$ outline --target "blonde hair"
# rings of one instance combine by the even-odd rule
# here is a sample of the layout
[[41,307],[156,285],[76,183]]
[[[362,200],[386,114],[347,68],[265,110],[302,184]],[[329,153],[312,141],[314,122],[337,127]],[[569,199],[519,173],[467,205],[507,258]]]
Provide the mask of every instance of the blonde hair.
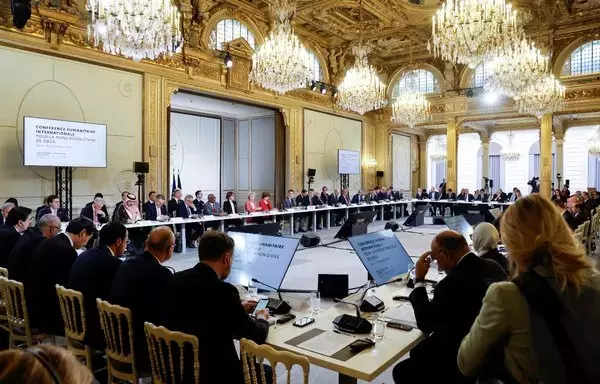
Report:
[[[54,384],[54,379],[49,371],[34,353],[19,349],[11,349],[0,352],[0,382],[8,384],[34,384]],[[34,348],[40,351],[44,356],[63,384],[91,384],[93,381],[93,376],[90,370],[73,356],[70,352],[65,349],[49,345],[36,345]]]
[[509,252],[509,258],[511,262],[511,274],[514,278],[518,273],[515,263],[523,266],[528,270],[534,267],[539,261],[533,256],[545,254],[549,255],[541,262],[547,267],[551,268],[559,288],[562,292],[570,285],[580,292],[582,287],[590,285],[590,278],[594,271],[594,265],[586,256],[582,245],[577,242],[558,209],[548,200],[537,194],[532,194],[524,198],[517,200],[504,214],[501,223],[501,237]]

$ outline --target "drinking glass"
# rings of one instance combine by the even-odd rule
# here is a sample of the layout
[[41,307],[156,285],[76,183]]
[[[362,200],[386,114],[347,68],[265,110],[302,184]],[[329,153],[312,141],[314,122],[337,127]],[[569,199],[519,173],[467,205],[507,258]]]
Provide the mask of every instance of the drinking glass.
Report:
[[372,329],[372,335],[375,340],[379,340],[383,339],[386,327],[386,323],[383,319],[379,318],[378,318],[374,321]]
[[320,293],[317,291],[310,293],[310,310],[311,314],[316,315],[320,312],[320,302],[321,304]]
[[251,281],[249,281],[248,284],[248,295],[250,299],[256,299],[258,296],[258,289],[256,285]]

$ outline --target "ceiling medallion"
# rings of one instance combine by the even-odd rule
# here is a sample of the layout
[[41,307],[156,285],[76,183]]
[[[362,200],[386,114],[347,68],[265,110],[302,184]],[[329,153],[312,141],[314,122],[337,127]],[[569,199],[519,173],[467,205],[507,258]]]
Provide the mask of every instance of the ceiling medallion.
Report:
[[269,36],[262,45],[257,48],[253,55],[253,61],[250,79],[264,88],[282,94],[292,90],[305,87],[311,75],[309,54],[292,30],[291,19],[295,12],[295,7],[286,0],[276,2],[274,27]]
[[458,64],[465,64],[474,69],[481,62],[493,59],[496,55],[498,48],[503,45],[506,39],[513,38],[520,29],[520,25],[517,24],[517,12],[513,9],[512,5],[504,0],[446,0],[442,6],[432,18],[432,38],[428,45],[428,49],[433,52],[434,56]]
[[367,112],[381,108],[387,105],[387,101],[385,91],[386,87],[380,80],[372,66],[368,64],[367,56],[371,49],[362,42],[352,47],[352,52],[355,57],[355,61],[353,65],[346,73],[341,83],[338,87],[338,105],[342,108],[348,110],[353,111],[362,115]]
[[96,46],[102,45],[103,51],[114,55],[122,55],[137,61],[145,58],[153,60],[162,56],[180,52],[183,41],[181,30],[180,11],[170,0],[88,0],[86,8],[90,13],[90,23],[88,27],[88,36],[92,37]]
[[430,104],[423,93],[419,91],[418,84],[418,73],[415,71],[408,71],[404,77],[406,86],[406,90],[401,92],[398,96],[392,103],[392,115],[391,120],[396,123],[404,124],[411,128],[418,124],[429,121],[430,117]]
[[485,90],[489,92],[499,93],[511,98],[518,99],[523,91],[548,72],[549,66],[549,57],[541,53],[529,39],[525,38],[518,40],[510,40],[500,49],[498,58],[492,62],[491,69],[491,73],[485,85]]
[[519,113],[534,115],[540,118],[546,114],[553,113],[563,109],[565,105],[565,88],[559,81],[555,79],[554,75],[547,74],[544,75],[524,90],[516,101],[515,107]]

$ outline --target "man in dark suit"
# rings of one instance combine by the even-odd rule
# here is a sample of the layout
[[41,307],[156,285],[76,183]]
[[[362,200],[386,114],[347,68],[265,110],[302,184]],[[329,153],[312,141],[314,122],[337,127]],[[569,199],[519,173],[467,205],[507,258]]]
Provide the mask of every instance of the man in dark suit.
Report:
[[371,193],[367,195],[365,199],[367,203],[377,203],[379,200],[378,191],[379,193],[379,187],[375,187],[375,188]]
[[182,197],[182,191],[179,189],[175,189],[174,193],[173,194],[173,198],[168,202],[167,206],[168,214],[173,217],[176,217],[177,213],[179,212],[180,208],[184,203]]
[[154,203],[147,206],[145,211],[145,215],[147,220],[157,220],[159,216],[168,216],[167,208],[165,202],[165,197],[161,194],[157,194]]
[[56,283],[67,287],[70,270],[77,257],[77,250],[85,246],[96,230],[94,223],[85,217],[80,217],[72,220],[68,225],[65,232],[42,242],[34,252],[27,282],[26,294],[29,313],[32,327],[39,328],[42,332],[54,335],[64,335],[64,326],[55,287]]
[[355,194],[352,198],[351,203],[354,204],[360,204],[365,202],[365,199],[363,195],[363,191],[362,190],[358,190],[357,194]]
[[324,186],[322,188],[322,191],[319,198],[320,198],[321,204],[322,205],[327,205],[329,201],[328,187]]
[[296,206],[301,207],[306,207],[310,205],[310,199],[308,196],[308,192],[306,189],[302,189],[301,193],[296,197]]
[[105,204],[103,198],[95,197],[93,203],[84,207],[81,212],[81,217],[85,217],[91,220],[96,224],[103,224],[108,222],[109,218],[108,214],[105,211]]
[[200,212],[202,212],[204,208],[204,201],[202,200],[203,196],[203,194],[201,190],[197,190],[195,193],[194,205],[195,205],[197,210]]
[[[410,352],[410,358],[399,363],[394,369],[393,376],[395,383],[405,382],[442,383],[458,383],[471,382],[460,374],[457,367],[456,358],[461,340],[469,331],[482,306],[482,301],[489,285],[506,279],[506,274],[496,262],[480,258],[471,252],[467,243],[463,236],[453,231],[444,231],[436,236],[431,244],[431,251],[424,253],[415,265],[415,286],[409,297],[413,307],[418,327],[424,333],[429,336]],[[438,267],[448,275],[439,282],[434,291],[433,300],[429,300],[425,287],[425,277],[433,260],[437,261]],[[435,369],[430,369],[434,361]]]
[[99,350],[105,350],[105,343],[100,324],[96,298],[108,300],[112,283],[121,262],[119,258],[124,254],[128,239],[127,227],[120,223],[111,222],[102,227],[99,234],[99,245],[82,253],[73,264],[69,274],[68,287],[82,293],[84,300],[84,308],[87,326],[84,342],[93,348]]
[[150,191],[148,195],[148,200],[142,204],[142,213],[146,213],[149,209],[150,206],[153,206],[154,210],[155,211],[156,211],[155,207],[156,193],[155,191]]
[[[313,206],[317,207],[321,205],[322,205],[322,203],[319,197],[314,194],[314,190],[309,188],[308,192],[308,196],[307,194],[309,204],[306,206],[309,207]],[[316,215],[317,215],[316,222],[316,229],[318,230],[322,229],[323,213],[321,212],[317,212]],[[308,230],[312,230],[312,218],[309,218],[309,225]]]
[[572,195],[567,201],[567,209],[563,215],[563,217],[566,221],[570,228],[574,231],[581,225],[585,223],[589,218],[587,211],[583,207],[583,197],[576,195]]
[[[457,196],[450,187],[448,190],[447,188],[445,195],[441,197],[446,200],[455,201],[457,198]],[[446,206],[450,208],[450,212],[451,216],[454,216],[454,204],[450,204],[446,205],[442,205],[442,211],[445,211]]]
[[590,216],[592,212],[596,207],[595,203],[593,199],[591,199],[590,195],[587,191],[583,191],[585,192],[582,192],[583,203],[583,207],[587,212]]
[[489,202],[489,194],[484,190],[486,189],[481,189],[477,197],[477,201],[479,201],[485,203]]
[[36,220],[47,214],[52,214],[58,216],[62,222],[69,222],[69,215],[66,209],[60,207],[60,198],[56,195],[51,195],[46,199],[47,206],[39,211]]
[[[289,190],[288,191],[288,195],[285,200],[284,198],[283,204],[283,208],[284,210],[288,210],[293,209],[297,207],[297,201],[294,197],[294,191],[295,190],[291,189]],[[305,232],[305,230],[301,228],[301,221],[304,220],[302,216],[298,214],[295,218],[297,218],[296,219],[294,223],[294,233],[303,232]]]
[[6,222],[6,219],[9,213],[15,206],[12,202],[7,202],[2,205],[2,206],[0,210],[0,227],[5,226]]
[[460,201],[465,201],[470,202],[474,201],[474,196],[471,194],[470,194],[468,189],[462,189],[460,194],[457,196],[457,200]]
[[[179,209],[176,216],[186,219],[201,216],[202,213],[197,211],[195,206],[193,202],[194,198],[192,195],[186,195],[183,201],[185,204],[179,206]],[[202,228],[201,224],[196,222],[196,223],[185,223],[186,239],[186,246],[190,248],[195,248],[195,241],[201,236],[202,232]]]
[[[233,263],[234,241],[226,234],[217,231],[207,233],[201,238],[198,250],[200,262],[192,268],[175,274],[168,284],[165,297],[164,324],[169,329],[195,335],[198,339],[200,344],[210,346],[199,350],[200,370],[200,383],[218,383],[243,384],[242,364],[239,359],[233,340],[244,338],[252,340],[259,344],[265,343],[269,327],[267,310],[258,310],[254,319],[248,315],[256,303],[242,301],[236,288],[223,280],[229,275]],[[193,375],[191,370],[187,375]]]
[[10,279],[21,282],[26,286],[32,260],[33,252],[43,240],[51,238],[59,233],[61,228],[61,223],[59,217],[49,214],[41,217],[37,222],[37,228],[30,228],[24,232],[14,247],[9,256],[7,269],[8,269]]
[[[86,203],[86,206],[84,207],[88,207],[94,204],[94,201],[97,198],[101,198],[103,202],[104,202],[104,199],[103,194],[101,193],[96,193],[94,196],[94,200],[93,200],[90,202]],[[101,208],[102,210],[105,214],[108,219],[109,216],[108,211],[106,207],[105,203],[103,203],[103,205]],[[83,213],[83,210],[82,211]]]
[[162,226],[152,230],[147,239],[145,252],[137,257],[126,260],[118,268],[112,283],[109,298],[109,302],[131,309],[132,317],[136,358],[136,366],[139,371],[148,371],[150,367],[147,345],[144,330],[144,322],[148,321],[156,325],[163,324],[161,306],[167,284],[172,275],[168,268],[161,265],[171,258],[175,244],[175,237],[170,228]]
[[[334,189],[334,193],[329,195],[328,198],[327,204],[330,206],[334,207],[340,204],[340,197],[341,197],[340,193],[338,189]],[[334,210],[330,212],[333,226],[338,226],[342,224],[340,222],[343,215],[340,211]]]
[[[428,194],[428,199],[432,201],[436,201],[440,199],[440,195],[437,191],[435,187],[432,187],[429,193]],[[431,216],[435,216],[436,212],[438,208],[438,204],[434,203],[431,203],[430,208],[430,212]],[[441,214],[441,210],[440,208],[440,212]]]
[[11,209],[6,218],[5,226],[0,229],[0,267],[6,268],[9,263],[9,257],[11,253],[23,234],[28,230],[31,220],[30,215],[31,217],[32,210],[25,207],[16,207]]
[[506,193],[503,192],[502,189],[498,189],[494,195],[491,200],[493,202],[503,203],[506,202],[507,197]]

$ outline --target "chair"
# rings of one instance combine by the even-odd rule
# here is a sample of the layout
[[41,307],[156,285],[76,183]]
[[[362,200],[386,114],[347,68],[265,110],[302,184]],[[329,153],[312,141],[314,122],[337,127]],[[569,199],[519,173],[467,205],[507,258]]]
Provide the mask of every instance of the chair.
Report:
[[[192,383],[185,375],[185,366],[186,360],[190,360],[189,352],[193,354],[193,367],[194,383],[199,384],[200,380],[199,375],[199,371],[200,367],[198,354],[199,350],[199,343],[196,336],[191,335],[180,332],[171,331],[162,326],[158,327],[146,321],[144,327],[146,335],[151,363],[153,380],[154,384],[181,383]],[[174,344],[177,349],[175,352],[179,351],[179,355],[174,355]]]
[[56,288],[62,315],[65,326],[65,334],[67,341],[67,349],[75,355],[83,360],[90,370],[92,370],[92,350],[89,345],[84,345],[84,339],[86,331],[86,320],[83,305],[83,295],[80,291],[71,290],[57,284]]
[[[299,365],[303,371],[303,383],[308,384],[310,364],[308,358],[286,351],[277,351],[271,347],[266,345],[258,345],[254,342],[245,338],[240,341],[240,355],[242,363],[244,379],[246,384],[275,384],[278,382],[276,371],[277,366],[280,362],[286,368],[287,374],[286,384],[290,384],[291,380],[291,371],[294,365]],[[263,362],[265,359],[269,361],[273,371],[272,383],[267,383],[263,369]],[[255,362],[258,362],[260,366],[260,383],[258,381]]]
[[23,344],[29,348],[48,336],[32,330],[30,326],[23,284],[14,280],[10,280],[4,276],[0,276],[0,291],[6,310],[8,329],[10,335],[9,348],[17,347],[17,342],[21,342],[19,346]]
[[[2,329],[8,333],[10,332],[9,325],[8,327],[8,322],[4,300],[0,290],[0,329]],[[5,268],[1,268],[0,266],[0,276],[3,277],[8,278],[8,270]]]
[[117,383],[122,380],[138,384],[140,377],[135,364],[133,327],[131,311],[127,308],[111,304],[98,298],[96,300],[99,313],[101,327],[103,330],[106,344],[106,348],[108,379],[109,384],[115,383],[114,378],[118,379]]

